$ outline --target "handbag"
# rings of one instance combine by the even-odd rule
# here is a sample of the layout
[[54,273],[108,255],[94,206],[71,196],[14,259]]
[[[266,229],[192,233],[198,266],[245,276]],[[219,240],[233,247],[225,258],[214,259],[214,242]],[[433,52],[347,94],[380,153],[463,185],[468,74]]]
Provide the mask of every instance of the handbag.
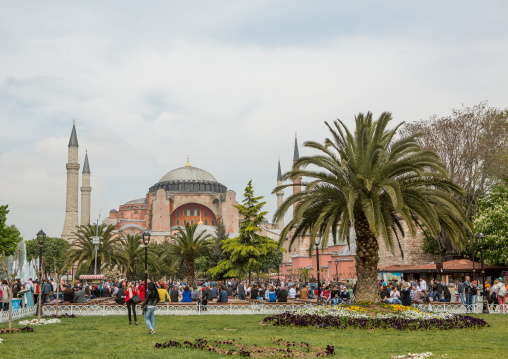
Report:
[[132,297],[131,300],[136,304],[138,304],[142,302],[142,301],[139,295],[136,295]]

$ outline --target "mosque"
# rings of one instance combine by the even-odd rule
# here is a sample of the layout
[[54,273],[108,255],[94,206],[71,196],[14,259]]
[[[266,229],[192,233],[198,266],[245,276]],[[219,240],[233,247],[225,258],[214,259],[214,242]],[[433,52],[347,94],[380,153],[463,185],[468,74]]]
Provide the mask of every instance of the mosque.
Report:
[[[218,223],[222,221],[231,238],[236,237],[242,219],[234,205],[238,204],[235,191],[229,189],[208,171],[192,166],[188,157],[185,166],[172,170],[163,175],[158,182],[149,187],[146,197],[127,201],[116,209],[112,209],[103,223],[113,225],[117,233],[140,234],[146,231],[150,232],[152,240],[161,241],[174,234],[177,228],[186,224],[199,224],[199,230],[214,234]],[[66,211],[62,237],[71,242],[75,237],[72,233],[78,229],[78,189],[79,183],[78,142],[75,125],[73,124],[68,150],[66,204]],[[356,248],[354,231],[351,231],[350,247],[345,244],[334,244],[331,239],[325,252],[320,254],[320,266],[323,278],[332,278],[336,275],[354,277]],[[295,240],[290,250],[288,239],[283,243],[286,251],[283,255],[283,263],[280,269],[280,275],[291,275],[305,270],[311,275],[316,276],[317,261],[315,253],[309,256],[309,236],[304,236]],[[409,238],[401,243],[405,256],[403,260],[399,250],[392,254],[381,242],[379,267],[397,264],[426,264],[435,260],[435,256],[423,253],[423,237],[420,233],[413,238]],[[81,225],[90,224],[90,198],[91,194],[89,161],[86,153],[82,173],[81,202]],[[276,223],[264,222],[259,233],[278,242],[285,220],[282,218]],[[293,182],[293,194],[301,191],[302,178],[296,178]],[[277,186],[282,185],[282,171],[279,159],[276,182]],[[300,157],[296,135],[293,153],[294,162]],[[282,205],[284,198],[284,191],[276,192],[278,207]]]

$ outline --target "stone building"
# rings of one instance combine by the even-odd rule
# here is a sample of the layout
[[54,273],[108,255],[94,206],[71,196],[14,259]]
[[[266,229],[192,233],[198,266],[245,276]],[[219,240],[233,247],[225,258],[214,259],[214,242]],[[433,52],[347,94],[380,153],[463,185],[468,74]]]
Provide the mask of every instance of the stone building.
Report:
[[163,175],[159,181],[149,188],[145,198],[131,200],[111,211],[105,223],[114,225],[117,231],[133,234],[149,231],[153,239],[158,240],[164,239],[173,233],[177,227],[187,224],[200,224],[203,230],[214,233],[218,222],[222,220],[228,233],[234,233],[238,231],[239,225],[239,216],[238,211],[234,206],[238,204],[236,200],[236,193],[217,181],[217,180],[210,172],[191,166],[189,158],[185,166],[170,171]]

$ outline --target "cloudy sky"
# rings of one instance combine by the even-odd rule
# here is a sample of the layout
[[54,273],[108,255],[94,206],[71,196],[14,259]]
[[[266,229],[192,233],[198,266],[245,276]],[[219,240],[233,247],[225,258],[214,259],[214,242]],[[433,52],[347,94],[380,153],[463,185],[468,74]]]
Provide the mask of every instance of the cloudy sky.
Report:
[[[488,100],[491,106],[506,108],[508,95],[508,3],[504,1],[236,1],[1,1],[0,22],[0,204],[8,204],[11,211],[7,223],[16,225],[28,240],[42,227],[49,236],[60,236],[64,223],[67,147],[74,118],[77,124],[81,167],[88,148],[92,178],[92,220],[131,199],[142,197],[167,171],[184,165],[189,153],[192,165],[207,170],[241,198],[247,181],[253,179],[256,194],[265,196],[271,219],[275,208],[275,197],[270,194],[275,184],[278,155],[284,171],[291,166],[295,130],[301,144],[307,140],[323,140],[327,133],[323,122],[340,118],[350,125],[356,113],[391,111],[396,122],[420,120],[449,114],[453,108]],[[300,154],[312,153],[301,147]]]

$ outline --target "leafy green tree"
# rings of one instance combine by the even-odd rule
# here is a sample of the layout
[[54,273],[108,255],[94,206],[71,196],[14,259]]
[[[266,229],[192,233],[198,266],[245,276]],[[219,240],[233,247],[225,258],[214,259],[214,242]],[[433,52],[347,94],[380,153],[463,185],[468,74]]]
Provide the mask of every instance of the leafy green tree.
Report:
[[[206,271],[210,268],[216,267],[220,261],[229,258],[229,254],[224,252],[222,248],[224,241],[228,239],[229,235],[226,231],[225,225],[221,219],[217,225],[215,236],[209,240],[209,252]],[[223,277],[216,277],[215,279],[223,280]]]
[[[290,245],[300,236],[310,235],[309,256],[312,252],[318,232],[322,234],[321,248],[326,248],[330,235],[335,243],[349,241],[349,230],[354,227],[356,235],[356,248],[355,264],[358,278],[356,296],[358,301],[379,301],[378,283],[379,241],[383,241],[392,252],[396,244],[400,245],[400,238],[405,236],[403,221],[408,225],[410,236],[415,236],[418,223],[435,237],[444,229],[459,248],[466,237],[466,230],[472,227],[464,212],[462,204],[456,199],[465,192],[450,179],[445,166],[434,152],[421,149],[417,142],[418,134],[395,140],[397,128],[388,131],[387,126],[392,118],[390,113],[383,113],[378,120],[373,120],[371,113],[356,115],[356,128],[353,134],[339,119],[332,125],[326,124],[332,135],[322,143],[308,142],[304,146],[320,151],[317,155],[298,159],[294,164],[292,170],[284,175],[284,179],[308,178],[309,182],[303,184],[303,190],[287,198],[275,214],[275,222],[296,204],[294,217],[282,231],[280,245],[291,230]],[[275,188],[274,192],[293,185],[289,184]]]
[[[173,278],[185,278],[185,268],[180,265],[180,261],[170,255],[170,243],[169,239],[164,240],[164,241],[156,243],[151,243],[149,246],[148,266],[150,275],[155,275],[160,278],[166,276]],[[138,263],[136,277],[140,278],[144,275],[143,272],[144,264],[144,255],[140,257],[140,262]]]
[[114,226],[102,224],[98,225],[94,224],[87,224],[79,227],[77,232],[73,233],[77,238],[73,241],[70,255],[72,262],[77,262],[79,272],[82,268],[86,269],[92,274],[95,267],[95,246],[92,242],[92,237],[96,236],[96,232],[101,238],[101,242],[98,248],[97,255],[97,272],[100,273],[102,268],[112,268],[116,266],[122,266],[124,263],[124,258],[119,253],[119,249],[122,241],[122,237],[114,236]]
[[177,229],[178,233],[170,237],[176,242],[174,243],[170,243],[169,248],[169,252],[174,258],[178,259],[181,263],[185,263],[186,273],[186,280],[188,285],[192,285],[194,283],[195,271],[195,260],[207,254],[208,250],[208,239],[212,237],[204,231],[198,234],[196,230],[198,226],[197,224],[191,225],[188,222],[185,226],[185,230],[180,227]]
[[5,224],[7,219],[7,215],[9,212],[8,205],[0,206],[0,253],[4,252],[6,256],[13,255],[19,242],[21,242],[22,238],[18,229],[13,225],[8,226]]
[[[62,268],[68,257],[71,245],[67,241],[61,238],[53,237],[46,237],[42,249],[43,257],[45,258],[44,265],[44,273],[54,273],[55,263],[57,268]],[[37,239],[25,241],[26,247],[26,255],[29,262],[34,259],[37,260],[40,254],[40,248]]]
[[264,220],[267,213],[261,211],[266,202],[259,202],[264,197],[255,197],[251,179],[245,189],[243,204],[235,205],[243,219],[240,225],[239,237],[223,240],[222,251],[230,255],[230,258],[221,260],[216,267],[210,269],[209,272],[213,277],[238,278],[248,274],[250,283],[252,272],[260,270],[263,262],[267,256],[279,250],[276,242],[265,236],[259,234],[261,230],[260,225]]
[[[482,233],[485,235],[484,256],[485,260],[491,264],[504,266],[508,266],[508,183],[506,180],[503,184],[496,187],[490,192],[480,199],[478,212],[474,222],[475,233]],[[479,243],[475,243],[475,255],[478,259],[480,256]]]

